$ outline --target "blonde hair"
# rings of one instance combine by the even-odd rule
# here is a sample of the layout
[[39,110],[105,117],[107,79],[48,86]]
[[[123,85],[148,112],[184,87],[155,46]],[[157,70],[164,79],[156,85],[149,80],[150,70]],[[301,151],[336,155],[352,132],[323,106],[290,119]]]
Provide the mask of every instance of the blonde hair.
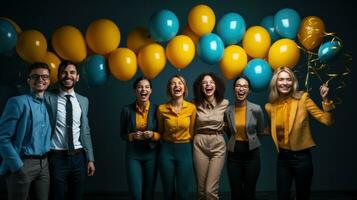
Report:
[[298,81],[293,71],[291,71],[291,69],[287,67],[280,67],[275,70],[269,86],[269,102],[272,103],[276,102],[279,99],[280,95],[280,94],[277,88],[277,83],[278,77],[281,72],[285,72],[289,74],[289,75],[292,80],[293,84],[292,89],[289,95],[293,98],[298,99],[300,99],[303,93],[302,91],[298,91]]
[[172,97],[171,90],[171,81],[175,78],[177,78],[183,83],[184,87],[184,96],[186,97],[188,94],[188,88],[185,80],[182,76],[178,75],[173,75],[175,76],[172,76],[169,80],[167,84],[167,91],[166,91],[168,96],[171,97]]

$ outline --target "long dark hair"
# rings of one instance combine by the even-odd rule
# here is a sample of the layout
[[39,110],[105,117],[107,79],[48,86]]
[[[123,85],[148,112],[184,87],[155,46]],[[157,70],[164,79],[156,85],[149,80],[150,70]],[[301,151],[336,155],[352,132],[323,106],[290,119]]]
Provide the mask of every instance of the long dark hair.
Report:
[[214,94],[217,104],[220,104],[223,100],[224,99],[225,85],[223,81],[217,76],[214,74],[210,72],[208,73],[204,73],[198,76],[196,80],[195,79],[193,87],[194,93],[194,102],[196,105],[200,105],[203,103],[205,99],[204,94],[202,90],[202,80],[203,80],[205,76],[210,76],[213,80],[215,83],[216,88]]

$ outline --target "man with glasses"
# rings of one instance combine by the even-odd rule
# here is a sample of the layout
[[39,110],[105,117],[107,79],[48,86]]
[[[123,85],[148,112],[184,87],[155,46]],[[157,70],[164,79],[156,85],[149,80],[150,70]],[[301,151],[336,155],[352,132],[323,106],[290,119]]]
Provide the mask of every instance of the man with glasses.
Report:
[[66,199],[79,200],[83,198],[85,176],[93,176],[95,170],[93,152],[89,125],[88,120],[88,107],[89,103],[87,98],[75,92],[74,87],[79,80],[79,72],[76,64],[70,61],[62,61],[58,69],[58,81],[61,88],[48,92],[45,97],[50,107],[50,114],[53,130],[51,144],[50,163],[51,185],[50,200],[62,200]]
[[10,98],[7,102],[0,119],[0,175],[5,175],[9,200],[26,200],[30,196],[40,200],[47,200],[49,191],[49,181],[50,183],[47,157],[47,153],[50,149],[51,128],[50,124],[49,117],[44,99],[44,94],[50,82],[49,78],[50,70],[47,64],[43,63],[35,63],[30,66],[27,82],[30,87],[31,93]]

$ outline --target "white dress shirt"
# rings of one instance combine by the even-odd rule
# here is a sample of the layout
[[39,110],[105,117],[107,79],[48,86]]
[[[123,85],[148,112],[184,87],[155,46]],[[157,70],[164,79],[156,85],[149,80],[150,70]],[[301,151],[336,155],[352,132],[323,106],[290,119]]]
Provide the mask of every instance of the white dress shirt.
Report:
[[66,131],[66,102],[67,100],[66,95],[71,95],[70,99],[72,104],[73,112],[73,141],[74,147],[75,149],[82,148],[82,146],[79,140],[80,133],[81,117],[82,111],[79,104],[74,91],[72,93],[68,93],[61,91],[58,97],[57,110],[57,118],[56,125],[55,129],[56,129],[55,133],[52,137],[51,144],[51,149],[60,150],[68,150],[68,137]]

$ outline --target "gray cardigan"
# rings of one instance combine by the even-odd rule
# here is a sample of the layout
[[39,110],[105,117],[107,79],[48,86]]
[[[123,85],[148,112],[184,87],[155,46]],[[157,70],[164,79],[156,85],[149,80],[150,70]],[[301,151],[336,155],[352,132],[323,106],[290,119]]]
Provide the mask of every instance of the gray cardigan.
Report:
[[[247,100],[246,109],[246,131],[248,138],[249,146],[249,150],[252,150],[260,146],[261,144],[258,137],[256,136],[259,134],[263,134],[264,132],[264,118],[262,110],[260,106],[256,104],[252,103]],[[234,152],[235,142],[235,140],[237,133],[235,121],[235,105],[230,105],[225,112],[225,116],[224,116],[227,126],[225,130],[229,137],[228,144],[227,142],[227,147],[228,151]]]

